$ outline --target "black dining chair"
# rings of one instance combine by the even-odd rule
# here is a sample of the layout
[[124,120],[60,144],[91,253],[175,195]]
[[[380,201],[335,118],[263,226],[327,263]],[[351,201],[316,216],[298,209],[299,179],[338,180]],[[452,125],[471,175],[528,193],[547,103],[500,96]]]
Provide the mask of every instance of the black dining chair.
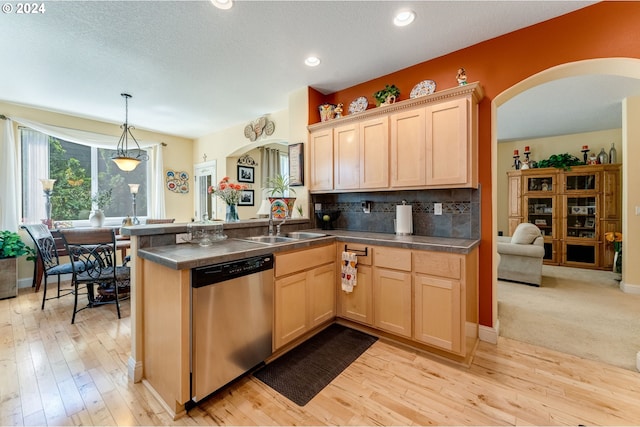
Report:
[[[36,287],[36,292],[39,288],[38,279],[40,269],[44,278],[43,297],[41,309],[45,309],[45,301],[63,296],[69,295],[73,292],[73,288],[61,288],[61,276],[67,274],[73,274],[73,265],[69,262],[60,263],[59,248],[56,241],[49,228],[44,224],[21,225],[22,229],[26,230],[34,242],[37,250],[37,258],[34,268],[34,284]],[[56,296],[47,298],[48,278],[51,276],[57,276],[57,292]],[[82,265],[78,263],[76,268],[81,269]]]
[[[121,318],[120,307],[120,301],[129,295],[130,277],[130,271],[129,267],[117,265],[117,252],[115,230],[111,228],[78,228],[61,230],[63,240],[70,257],[74,261],[72,282],[75,296],[73,313],[71,324],[75,322],[76,313],[85,309],[105,304],[115,304],[118,318]],[[82,285],[86,286],[86,293],[88,297],[88,304],[78,309],[78,296]]]

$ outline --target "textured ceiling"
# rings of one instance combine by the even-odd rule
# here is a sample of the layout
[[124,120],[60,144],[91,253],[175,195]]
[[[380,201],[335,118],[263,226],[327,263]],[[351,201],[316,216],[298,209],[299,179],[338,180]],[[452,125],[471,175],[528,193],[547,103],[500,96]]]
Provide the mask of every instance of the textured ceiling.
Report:
[[[231,10],[218,10],[208,1],[45,1],[46,13],[37,15],[2,14],[0,29],[0,59],[0,100],[116,123],[124,120],[123,91],[132,94],[129,106],[129,122],[137,127],[188,137],[197,137],[252,120],[264,114],[287,108],[288,93],[310,85],[325,93],[333,92],[527,26],[588,6],[594,2],[568,1],[555,2],[497,1],[392,1],[237,1]],[[415,22],[409,27],[397,28],[392,25],[393,14],[406,6],[418,13]],[[303,66],[303,59],[310,54],[320,56],[323,64],[313,69]],[[517,124],[520,113],[510,123]],[[513,105],[524,108],[513,98]]]

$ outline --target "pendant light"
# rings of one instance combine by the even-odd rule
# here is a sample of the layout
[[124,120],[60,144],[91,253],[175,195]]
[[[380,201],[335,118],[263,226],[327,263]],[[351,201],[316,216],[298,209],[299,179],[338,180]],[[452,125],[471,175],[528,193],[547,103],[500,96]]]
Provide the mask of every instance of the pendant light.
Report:
[[[121,170],[129,172],[134,170],[140,162],[148,160],[148,156],[140,147],[137,141],[131,132],[132,127],[128,125],[128,100],[132,96],[123,92],[121,96],[125,98],[125,123],[121,126],[123,132],[118,143],[116,152],[111,159]],[[129,135],[135,143],[137,149],[129,151],[128,144]]]

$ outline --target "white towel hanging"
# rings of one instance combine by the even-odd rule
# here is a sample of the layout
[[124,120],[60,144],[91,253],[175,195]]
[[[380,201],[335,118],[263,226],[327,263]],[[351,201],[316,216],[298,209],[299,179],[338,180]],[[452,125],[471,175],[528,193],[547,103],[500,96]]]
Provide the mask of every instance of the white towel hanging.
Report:
[[353,287],[357,285],[357,255],[354,253],[346,251],[342,253],[341,280],[342,290],[347,293],[351,293],[353,291]]

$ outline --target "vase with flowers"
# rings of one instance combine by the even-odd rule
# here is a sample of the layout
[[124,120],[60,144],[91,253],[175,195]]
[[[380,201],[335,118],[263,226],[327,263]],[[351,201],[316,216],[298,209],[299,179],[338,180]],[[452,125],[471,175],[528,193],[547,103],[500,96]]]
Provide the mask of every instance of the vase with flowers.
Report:
[[622,242],[623,236],[621,232],[605,232],[605,240],[613,245],[614,251],[613,272],[621,276],[622,270]]
[[247,185],[231,182],[229,177],[224,177],[218,184],[217,186],[209,186],[208,193],[219,197],[227,204],[225,220],[227,222],[239,222],[238,207],[238,203],[239,203],[242,191],[247,189]]

